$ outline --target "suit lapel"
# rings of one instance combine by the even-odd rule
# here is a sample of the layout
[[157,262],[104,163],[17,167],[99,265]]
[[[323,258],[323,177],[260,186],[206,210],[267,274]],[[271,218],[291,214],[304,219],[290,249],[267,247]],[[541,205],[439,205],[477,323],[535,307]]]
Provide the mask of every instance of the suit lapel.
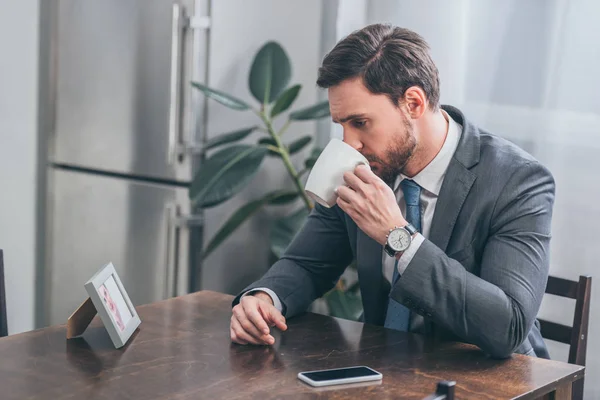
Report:
[[451,237],[457,218],[467,196],[477,176],[469,169],[479,162],[480,150],[480,136],[478,128],[468,122],[460,110],[450,106],[441,106],[449,115],[463,127],[457,148],[447,169],[437,202],[431,227],[429,240],[445,252]]
[[475,175],[461,164],[453,157],[448,167],[440,192],[436,206],[432,222],[429,240],[445,252],[446,250],[459,213],[470,190],[475,180]]

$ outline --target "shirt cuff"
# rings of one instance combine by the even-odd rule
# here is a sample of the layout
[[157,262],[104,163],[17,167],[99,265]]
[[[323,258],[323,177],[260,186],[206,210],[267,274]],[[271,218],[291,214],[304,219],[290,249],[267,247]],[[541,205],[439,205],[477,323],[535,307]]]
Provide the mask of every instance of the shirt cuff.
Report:
[[260,288],[255,288],[248,291],[243,294],[240,298],[240,300],[245,296],[250,295],[259,291],[262,291],[268,294],[271,298],[273,302],[274,307],[279,311],[282,312],[283,310],[282,304],[279,298],[275,293],[275,292],[270,289],[263,287],[258,287]]
[[408,249],[403,253],[398,261],[397,267],[400,277],[404,272],[413,258],[416,253],[424,241],[425,239],[423,235],[419,233],[417,233]]

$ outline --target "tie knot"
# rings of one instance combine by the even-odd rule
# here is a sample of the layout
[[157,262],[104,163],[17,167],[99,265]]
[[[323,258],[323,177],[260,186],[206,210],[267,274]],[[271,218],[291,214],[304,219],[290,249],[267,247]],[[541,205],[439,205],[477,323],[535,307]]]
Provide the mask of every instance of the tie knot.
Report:
[[403,179],[400,184],[402,189],[405,201],[407,206],[419,206],[420,202],[420,197],[421,187],[417,183],[412,180],[407,179]]

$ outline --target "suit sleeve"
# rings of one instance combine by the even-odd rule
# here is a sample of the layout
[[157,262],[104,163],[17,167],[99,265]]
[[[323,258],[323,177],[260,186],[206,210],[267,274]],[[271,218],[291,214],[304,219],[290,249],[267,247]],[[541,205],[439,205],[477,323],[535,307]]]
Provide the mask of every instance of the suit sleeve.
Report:
[[[308,217],[304,225],[285,252],[282,258],[276,262],[262,278],[244,289],[241,293],[260,287],[265,287],[271,289],[281,301],[284,315],[288,318],[305,311],[311,303],[333,287],[347,266],[351,263],[353,256],[345,223],[340,211],[337,206],[329,209],[317,204]],[[233,305],[238,304],[241,294],[233,300]]]
[[439,248],[428,240],[424,241],[393,290],[392,297],[453,332],[467,342],[474,344],[494,357],[509,357],[526,338],[536,318],[545,289],[549,267],[549,248],[551,233],[551,223],[555,186],[551,174],[537,162],[519,167],[508,180],[497,201],[492,216],[489,235],[481,257],[480,276],[469,273],[460,263],[449,257]]

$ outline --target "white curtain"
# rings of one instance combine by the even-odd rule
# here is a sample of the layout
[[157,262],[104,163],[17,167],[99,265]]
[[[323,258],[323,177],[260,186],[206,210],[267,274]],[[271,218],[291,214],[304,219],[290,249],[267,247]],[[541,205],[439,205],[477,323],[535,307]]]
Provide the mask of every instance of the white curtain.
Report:
[[[513,141],[531,153],[552,171],[557,185],[553,224],[551,274],[576,280],[580,274],[596,275],[600,280],[600,247],[597,243],[600,221],[600,173],[598,153],[600,146],[600,1],[594,0],[370,0],[338,0],[335,25],[336,40],[369,23],[386,22],[411,29],[423,35],[430,45],[433,57],[440,71],[442,103],[455,105],[463,110],[468,118],[487,130]],[[600,352],[600,290],[594,290],[592,298],[586,379],[586,398],[600,398],[600,380],[591,378],[600,375],[600,360],[592,355]],[[539,315],[566,324],[572,324],[573,303],[547,297]],[[567,347],[550,343],[552,358],[567,361]],[[333,130],[331,135],[340,136],[340,130]]]

